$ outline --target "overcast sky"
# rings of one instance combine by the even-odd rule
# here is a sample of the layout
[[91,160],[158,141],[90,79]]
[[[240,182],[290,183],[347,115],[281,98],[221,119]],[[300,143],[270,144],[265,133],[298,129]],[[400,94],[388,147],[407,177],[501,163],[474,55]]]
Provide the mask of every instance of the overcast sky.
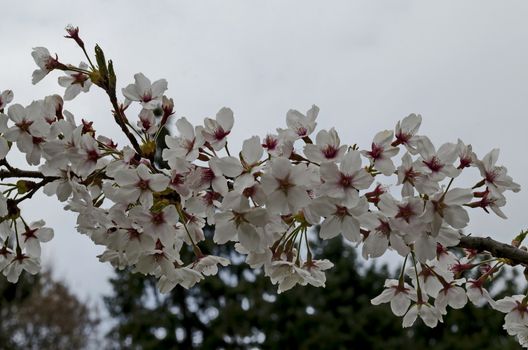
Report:
[[[430,136],[434,143],[455,142],[459,138],[472,145],[480,157],[496,146],[501,149],[500,161],[524,190],[528,184],[528,114],[528,2],[522,1],[397,1],[141,1],[96,1],[82,2],[48,0],[15,2],[2,7],[0,70],[0,90],[13,89],[16,102],[25,104],[53,93],[64,93],[56,81],[59,74],[51,74],[36,86],[31,85],[31,74],[35,66],[30,54],[32,47],[45,46],[64,62],[76,64],[83,58],[73,41],[62,38],[65,26],[70,23],[81,28],[81,35],[89,48],[98,42],[115,64],[120,88],[133,81],[133,73],[142,72],[152,80],[166,78],[169,83],[168,95],[174,99],[178,116],[185,116],[195,124],[212,115],[226,105],[234,110],[236,121],[232,136],[235,145],[253,135],[261,135],[283,126],[286,110],[293,108],[305,111],[314,103],[320,107],[319,128],[336,127],[344,143],[367,147],[377,131],[394,128],[396,121],[413,112],[423,115],[421,133]],[[56,275],[68,281],[78,294],[95,299],[110,289],[106,279],[111,275],[111,267],[98,262],[96,256],[101,250],[75,231],[75,217],[62,209],[56,200],[41,196],[26,207],[25,214],[32,219],[44,218],[55,230],[55,239],[44,246],[45,261],[55,264]],[[508,195],[507,221],[472,210],[469,231],[507,241],[520,230],[528,227],[527,210],[528,190]],[[65,105],[79,119],[93,120],[98,134],[118,136],[118,127],[113,125],[108,101],[102,93],[92,88],[93,92]],[[126,140],[116,137],[123,146]]]

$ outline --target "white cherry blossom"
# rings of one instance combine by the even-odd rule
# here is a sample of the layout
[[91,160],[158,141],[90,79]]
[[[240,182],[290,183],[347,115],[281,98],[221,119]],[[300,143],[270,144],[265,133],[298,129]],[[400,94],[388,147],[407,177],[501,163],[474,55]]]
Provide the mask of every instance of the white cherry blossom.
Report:
[[442,314],[447,314],[446,308],[448,305],[454,309],[460,309],[464,307],[467,303],[468,299],[466,292],[460,285],[466,281],[462,279],[458,279],[450,282],[443,287],[439,292],[434,305]]
[[430,304],[426,302],[418,302],[412,306],[403,318],[402,327],[406,328],[412,326],[416,320],[418,316],[422,319],[425,325],[431,328],[435,328],[439,321],[443,323],[442,315],[440,311]]
[[520,185],[514,182],[511,177],[507,173],[507,169],[504,167],[495,165],[498,159],[499,153],[499,149],[494,149],[486,155],[482,160],[476,162],[478,168],[488,187],[493,194],[501,193],[507,190],[510,190],[514,192],[520,191]]
[[418,151],[422,158],[420,170],[428,175],[429,178],[434,181],[440,181],[447,177],[455,178],[460,174],[460,170],[455,168],[453,164],[457,157],[457,144],[447,143],[443,144],[437,151],[429,138],[423,136],[417,141]]
[[388,176],[392,175],[395,171],[395,167],[393,162],[391,158],[395,156],[399,151],[399,149],[391,146],[391,142],[393,138],[393,132],[389,130],[385,130],[380,132],[376,134],[372,143],[370,151],[361,151],[362,154],[369,159],[372,165],[384,175]]
[[18,231],[20,234],[21,247],[25,248],[26,254],[31,257],[40,258],[41,253],[41,249],[40,242],[44,243],[50,241],[54,236],[53,229],[44,226],[45,222],[42,220],[30,223],[28,226],[20,225]]
[[222,257],[210,255],[205,255],[207,256],[200,257],[192,264],[192,269],[197,271],[201,273],[206,276],[212,276],[218,274],[218,266],[216,265],[226,266],[230,263],[228,259]]
[[315,121],[319,113],[319,109],[315,104],[307,111],[306,115],[305,115],[298,111],[292,109],[287,112],[286,119],[286,123],[289,129],[278,129],[279,135],[293,141],[310,135],[314,131],[317,124]]
[[[92,84],[91,80],[87,74],[76,71],[64,71],[68,75],[57,78],[59,85],[66,88],[64,95],[64,100],[68,101],[73,99],[81,93],[79,92],[88,92]],[[79,63],[79,68],[83,70],[88,70],[89,68],[87,64],[83,62]]]
[[153,193],[162,191],[166,189],[169,183],[170,179],[166,176],[162,174],[152,174],[145,164],[141,164],[135,169],[124,169],[117,172],[114,177],[116,183],[119,187],[113,195],[115,199],[118,203],[126,203],[124,204],[134,203],[139,200],[140,203],[146,208],[150,208],[153,204]]
[[127,104],[133,101],[140,102],[144,109],[153,109],[161,105],[163,95],[167,88],[167,81],[163,79],[158,80],[153,83],[142,73],[138,73],[134,75],[135,82],[134,84],[130,84],[125,88],[121,90],[126,99]]
[[204,127],[201,132],[204,138],[215,151],[222,149],[226,144],[226,138],[230,133],[234,123],[233,111],[228,108],[224,107],[220,109],[216,115],[216,119],[206,118],[204,121]]
[[330,197],[340,199],[344,205],[351,207],[355,206],[359,200],[359,190],[368,189],[375,179],[362,168],[361,163],[360,153],[356,151],[349,151],[344,157],[340,164],[339,169],[335,163],[323,163],[320,168],[320,172],[323,183],[320,188],[320,193]]
[[40,262],[38,258],[34,258],[22,253],[11,256],[12,258],[2,271],[4,275],[10,283],[15,283],[17,282],[22,271],[26,271],[33,275],[37,274],[40,270]]
[[199,149],[203,146],[205,141],[199,128],[196,130],[184,116],[176,121],[176,126],[180,134],[178,137],[172,137],[168,135],[165,137],[165,141],[168,147],[169,148],[163,150],[163,159],[167,161],[170,167],[174,169],[176,162],[180,159],[184,159],[191,162],[197,159],[199,154]]
[[291,214],[309,203],[310,198],[307,192],[307,187],[310,183],[310,179],[305,165],[296,165],[292,166],[289,160],[281,157],[273,160],[271,164],[271,170],[262,176],[261,182],[264,191],[268,197],[266,204],[267,208],[271,213],[284,214]]
[[304,148],[304,155],[310,160],[317,163],[328,162],[340,162],[346,152],[347,146],[345,145],[340,145],[340,140],[335,128],[331,128],[329,131],[325,130],[319,131],[316,137],[316,144],[306,144]]
[[14,98],[14,94],[12,90],[4,90],[0,95],[0,111],[4,109],[13,99]]
[[35,47],[32,52],[32,56],[35,62],[39,68],[33,72],[32,79],[32,83],[36,84],[42,80],[47,74],[56,68],[61,64],[58,61],[57,57],[53,58],[50,53],[48,49],[44,47]]
[[427,203],[423,218],[427,222],[431,222],[433,233],[438,232],[444,221],[454,228],[459,229],[466,227],[469,221],[469,215],[462,205],[467,204],[473,199],[473,192],[469,189],[455,188],[445,192],[440,192],[431,197]]
[[390,306],[393,313],[397,316],[402,316],[406,314],[412,301],[416,301],[416,292],[412,286],[402,281],[387,279],[384,284],[385,289],[383,291],[380,295],[372,299],[371,302],[374,305],[378,305],[390,302]]
[[402,121],[398,121],[395,130],[395,135],[396,141],[392,142],[392,146],[396,146],[402,144],[406,147],[407,151],[412,154],[417,154],[418,152],[416,144],[419,138],[416,134],[417,133],[422,121],[421,115],[413,113],[406,117]]

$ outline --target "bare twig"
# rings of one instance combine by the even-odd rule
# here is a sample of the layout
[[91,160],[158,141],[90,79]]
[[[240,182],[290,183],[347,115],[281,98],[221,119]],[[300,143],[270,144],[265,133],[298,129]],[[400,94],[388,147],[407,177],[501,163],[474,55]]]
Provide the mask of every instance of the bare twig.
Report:
[[513,265],[522,264],[528,264],[528,251],[523,250],[515,247],[514,246],[497,241],[489,237],[484,237],[462,236],[458,247],[470,249],[474,249],[480,252],[487,251],[493,256],[499,258],[505,258],[512,261]]
[[43,178],[47,177],[45,176],[41,173],[37,171],[33,171],[17,169],[15,167],[15,169],[11,171],[7,170],[0,170],[0,180],[6,178],[22,177],[29,178]]
[[37,191],[48,183],[58,179],[57,177],[45,177],[43,180],[36,184],[35,183],[35,187],[22,197],[19,198],[15,200],[15,203],[18,204],[23,201],[27,199],[30,199]]
[[18,177],[35,178],[46,178],[46,176],[40,172],[38,171],[24,170],[16,168],[12,166],[8,163],[6,159],[2,159],[1,161],[0,159],[0,166],[5,166],[7,170],[0,170],[0,180],[6,178]]
[[127,127],[126,122],[127,119],[118,103],[117,99],[114,94],[108,93],[111,102],[114,109],[113,113],[115,121],[120,127],[122,131],[130,141],[135,151],[140,155],[142,154],[141,149],[137,141],[137,140]]

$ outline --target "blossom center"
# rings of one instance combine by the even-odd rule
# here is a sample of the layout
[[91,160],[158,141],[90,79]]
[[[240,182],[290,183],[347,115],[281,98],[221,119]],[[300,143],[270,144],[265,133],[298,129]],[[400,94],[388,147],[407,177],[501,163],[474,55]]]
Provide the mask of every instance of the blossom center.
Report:
[[391,229],[389,224],[387,221],[379,220],[379,224],[376,228],[376,231],[386,236],[389,236],[391,231]]
[[302,137],[306,136],[308,131],[307,128],[303,127],[298,127],[296,131],[297,135]]
[[215,129],[214,134],[215,139],[219,141],[223,139],[228,135],[229,135],[230,131],[226,131],[221,127],[217,127],[219,128]]
[[152,93],[149,88],[149,90],[147,92],[146,90],[142,96],[141,95],[142,102],[146,103],[151,101],[153,99],[152,97]]
[[371,158],[375,160],[381,158],[381,156],[384,150],[384,148],[374,143],[372,143],[371,147],[371,151],[367,152],[367,153]]
[[37,238],[36,236],[37,228],[31,229],[28,228],[22,235],[24,236],[24,242],[26,242],[31,238]]
[[322,152],[326,159],[331,159],[335,158],[338,152],[338,149],[335,147],[331,145],[328,145],[322,149]]
[[20,130],[27,132],[29,132],[29,128],[33,123],[33,121],[27,120],[25,119],[20,122],[15,124]]
[[160,225],[164,223],[165,223],[165,221],[164,217],[163,212],[159,212],[157,213],[153,213],[151,218],[151,222],[156,225]]
[[277,179],[279,185],[278,188],[286,194],[287,194],[290,188],[294,186],[291,182],[290,184],[289,178],[284,178],[286,179]]
[[340,206],[336,206],[336,211],[334,215],[342,219],[347,216],[349,215],[348,209],[346,207]]
[[433,156],[429,161],[425,161],[424,159],[423,163],[433,172],[439,172],[444,166],[436,156]]
[[410,204],[405,204],[407,205],[399,206],[398,207],[398,212],[395,217],[398,218],[400,218],[404,220],[408,223],[409,223],[411,218],[416,215],[416,214]]
[[143,191],[144,191],[149,189],[149,180],[147,179],[141,179],[137,182],[136,186]]
[[353,181],[353,176],[349,175],[346,175],[342,173],[341,172],[339,184],[344,188],[347,188],[352,187]]
[[261,146],[269,150],[275,150],[278,144],[278,139],[275,138],[268,134],[264,140],[264,142]]
[[87,156],[89,161],[96,162],[100,158],[99,153],[95,150],[91,150],[87,151]]
[[399,144],[407,144],[410,139],[412,136],[411,134],[407,134],[401,131],[400,131],[396,133],[395,137]]

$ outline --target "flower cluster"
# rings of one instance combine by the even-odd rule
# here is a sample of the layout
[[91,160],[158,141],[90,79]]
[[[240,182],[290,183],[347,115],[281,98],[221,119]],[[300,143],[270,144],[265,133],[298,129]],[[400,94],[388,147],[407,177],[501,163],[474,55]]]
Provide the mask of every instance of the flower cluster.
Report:
[[[365,259],[380,257],[389,249],[405,258],[400,279],[387,281],[383,293],[372,300],[373,304],[390,302],[394,315],[403,316],[403,327],[411,326],[418,316],[429,326],[434,327],[450,307],[461,309],[469,300],[474,303],[488,302],[501,311],[508,313],[505,326],[509,333],[525,340],[528,332],[526,297],[515,297],[495,302],[484,288],[484,283],[507,262],[497,259],[483,261],[474,251],[461,258],[448,248],[458,246],[469,219],[468,209],[480,208],[504,218],[505,192],[521,190],[502,166],[497,165],[497,148],[480,158],[464,142],[446,143],[436,148],[428,137],[419,134],[422,117],[413,113],[397,123],[393,130],[383,130],[375,135],[370,146],[362,149],[355,144],[342,143],[336,129],[316,131],[319,109],[314,105],[305,113],[290,109],[286,115],[286,126],[261,137],[251,136],[244,140],[241,152],[230,153],[228,139],[234,127],[233,110],[221,107],[214,118],[205,118],[201,125],[193,125],[185,117],[175,118],[173,100],[165,96],[167,81],[163,79],[152,82],[140,72],[134,76],[134,82],[122,89],[123,103],[119,103],[112,61],[107,62],[101,49],[96,47],[96,67],[87,54],[88,64],[63,64],[45,48],[34,48],[33,56],[39,68],[33,74],[34,84],[56,69],[67,74],[59,79],[59,84],[66,89],[63,98],[54,94],[25,106],[11,103],[14,93],[5,90],[0,96],[0,152],[1,178],[23,178],[15,183],[2,183],[7,189],[0,194],[0,269],[9,281],[15,282],[23,269],[33,274],[39,271],[40,243],[52,239],[53,231],[45,227],[43,221],[27,224],[17,206],[40,189],[66,204],[65,209],[77,213],[77,230],[105,249],[98,259],[119,268],[131,267],[137,272],[156,276],[160,290],[165,293],[179,285],[188,289],[230,262],[226,258],[203,254],[200,248],[206,225],[214,225],[214,242],[221,245],[231,242],[251,267],[262,269],[281,293],[297,285],[325,286],[325,272],[333,266],[332,261],[312,255],[313,227],[322,240],[340,236],[352,244],[360,245]],[[81,92],[88,92],[92,84],[102,88],[110,97],[116,122],[131,142],[120,148],[111,138],[98,134],[88,120],[77,121],[64,107],[64,100],[71,100]],[[14,145],[38,171],[17,169],[11,166],[6,157]],[[457,179],[463,172],[473,170],[477,176],[472,188],[457,187]],[[490,266],[476,279],[465,278],[463,272],[482,265]],[[69,28],[70,37],[85,51],[77,29]],[[133,123],[126,114],[134,104],[140,111]],[[380,181],[393,176],[396,186],[383,186]],[[194,259],[183,261],[183,250],[193,251]]]

